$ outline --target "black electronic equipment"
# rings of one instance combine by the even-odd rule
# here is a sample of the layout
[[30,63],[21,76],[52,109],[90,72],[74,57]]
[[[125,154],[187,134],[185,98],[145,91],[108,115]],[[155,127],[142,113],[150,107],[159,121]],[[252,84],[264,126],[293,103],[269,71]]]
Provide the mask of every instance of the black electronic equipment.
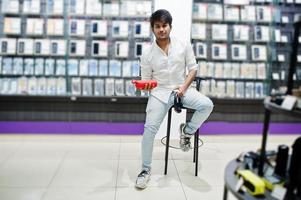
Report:
[[180,113],[182,110],[183,105],[181,99],[182,98],[177,95],[175,95],[174,100],[174,108],[177,113]]
[[289,187],[288,185],[289,191],[287,192],[297,192],[296,196],[297,195],[301,200],[301,137],[299,137],[294,143],[292,147],[293,147],[289,171]]
[[248,169],[253,170],[258,167],[259,158],[259,154],[255,152],[251,151],[249,152],[247,152],[244,156],[244,161],[243,161],[245,169]]
[[274,173],[279,176],[282,177],[286,177],[287,167],[288,158],[289,152],[289,147],[286,145],[279,145],[278,148],[277,156],[276,160],[276,164]]

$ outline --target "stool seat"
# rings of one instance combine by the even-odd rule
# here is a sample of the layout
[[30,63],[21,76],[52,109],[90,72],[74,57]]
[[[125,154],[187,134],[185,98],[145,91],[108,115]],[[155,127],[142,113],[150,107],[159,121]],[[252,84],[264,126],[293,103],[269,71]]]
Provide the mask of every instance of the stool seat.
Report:
[[[169,149],[170,135],[171,122],[172,112],[172,108],[175,106],[173,106],[169,109],[168,113],[167,130],[166,141],[165,158],[165,169],[164,173],[165,175],[167,174],[168,162]],[[198,176],[198,158],[199,140],[199,129],[197,129],[197,130],[194,134],[194,139],[193,156],[193,161],[195,164],[195,176]],[[188,109],[187,107],[181,106],[181,109]]]

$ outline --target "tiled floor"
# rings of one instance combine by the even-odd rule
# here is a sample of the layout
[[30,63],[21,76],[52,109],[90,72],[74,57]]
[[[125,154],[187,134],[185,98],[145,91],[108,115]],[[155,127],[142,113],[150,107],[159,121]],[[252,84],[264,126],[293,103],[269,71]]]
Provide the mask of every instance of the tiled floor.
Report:
[[[261,140],[261,135],[243,136],[203,136],[204,145],[200,148],[199,157],[199,177],[194,177],[194,165],[192,161],[192,151],[186,153],[171,148],[168,175],[163,175],[164,163],[164,146],[157,140],[154,148],[152,178],[149,183],[149,187],[142,191],[135,189],[134,184],[137,175],[140,169],[140,144],[141,136],[112,136],[90,135],[81,136],[77,135],[0,135],[0,200],[142,200],[151,200],[155,199],[174,200],[222,200],[223,188],[223,177],[225,165],[242,151],[248,151],[260,148]],[[279,144],[291,145],[298,135],[277,136],[269,136],[267,149],[276,149]],[[230,194],[228,200],[235,199]]]

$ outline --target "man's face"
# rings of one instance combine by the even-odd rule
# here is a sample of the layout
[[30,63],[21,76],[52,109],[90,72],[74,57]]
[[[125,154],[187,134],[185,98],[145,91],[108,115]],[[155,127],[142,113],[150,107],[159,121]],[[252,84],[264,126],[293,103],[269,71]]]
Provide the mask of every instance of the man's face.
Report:
[[171,26],[166,22],[159,21],[155,21],[154,24],[153,29],[153,33],[154,33],[157,40],[164,40],[169,38],[169,35],[171,30]]

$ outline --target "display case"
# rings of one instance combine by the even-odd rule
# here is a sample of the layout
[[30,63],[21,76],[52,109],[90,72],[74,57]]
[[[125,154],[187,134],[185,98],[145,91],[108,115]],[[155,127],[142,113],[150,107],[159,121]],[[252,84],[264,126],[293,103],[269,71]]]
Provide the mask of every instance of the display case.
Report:
[[0,96],[17,95],[22,96],[27,95],[42,96],[46,95],[63,96],[137,96],[134,85],[129,84],[129,80],[136,78],[139,74],[138,60],[143,51],[151,43],[151,32],[148,19],[152,12],[153,0],[26,0],[22,1],[16,0],[0,0],[0,84]]
[[[0,120],[9,121],[35,120],[40,121],[70,121],[74,120],[91,121],[143,121],[146,102],[145,94],[138,94],[130,81],[139,75],[139,57],[151,41],[151,31],[148,19],[153,10],[154,0],[0,0]],[[191,36],[200,70],[198,75],[202,78],[202,92],[212,97],[215,108],[209,120],[221,121],[225,120],[239,122],[243,121],[254,122],[261,121],[263,117],[262,99],[271,89],[268,83],[282,84],[281,80],[271,81],[271,63],[279,63],[270,59],[272,42],[277,48],[290,49],[289,41],[290,37],[282,37],[290,23],[277,23],[274,20],[270,21],[270,14],[264,8],[271,6],[286,7],[292,13],[300,9],[300,2],[252,2],[241,0],[246,5],[237,5],[236,0],[214,1],[201,1],[195,0],[192,23]],[[271,26],[280,27],[271,33]],[[292,120],[280,117],[278,121]],[[255,29],[258,33],[255,38],[254,33]],[[297,69],[297,78],[301,71]]]
[[[192,14],[192,24],[191,37],[199,67],[198,76],[203,78],[201,88],[201,92],[212,97],[223,98],[254,99],[262,99],[271,93],[277,93],[285,91],[284,87],[286,84],[288,74],[289,56],[291,53],[291,45],[293,29],[293,14],[301,12],[301,5],[299,1],[244,0],[246,1],[228,0],[222,1],[218,0],[214,2],[203,0],[194,0]],[[299,81],[301,72],[298,67],[294,79]],[[299,51],[298,56],[298,66],[301,65],[301,56]]]

